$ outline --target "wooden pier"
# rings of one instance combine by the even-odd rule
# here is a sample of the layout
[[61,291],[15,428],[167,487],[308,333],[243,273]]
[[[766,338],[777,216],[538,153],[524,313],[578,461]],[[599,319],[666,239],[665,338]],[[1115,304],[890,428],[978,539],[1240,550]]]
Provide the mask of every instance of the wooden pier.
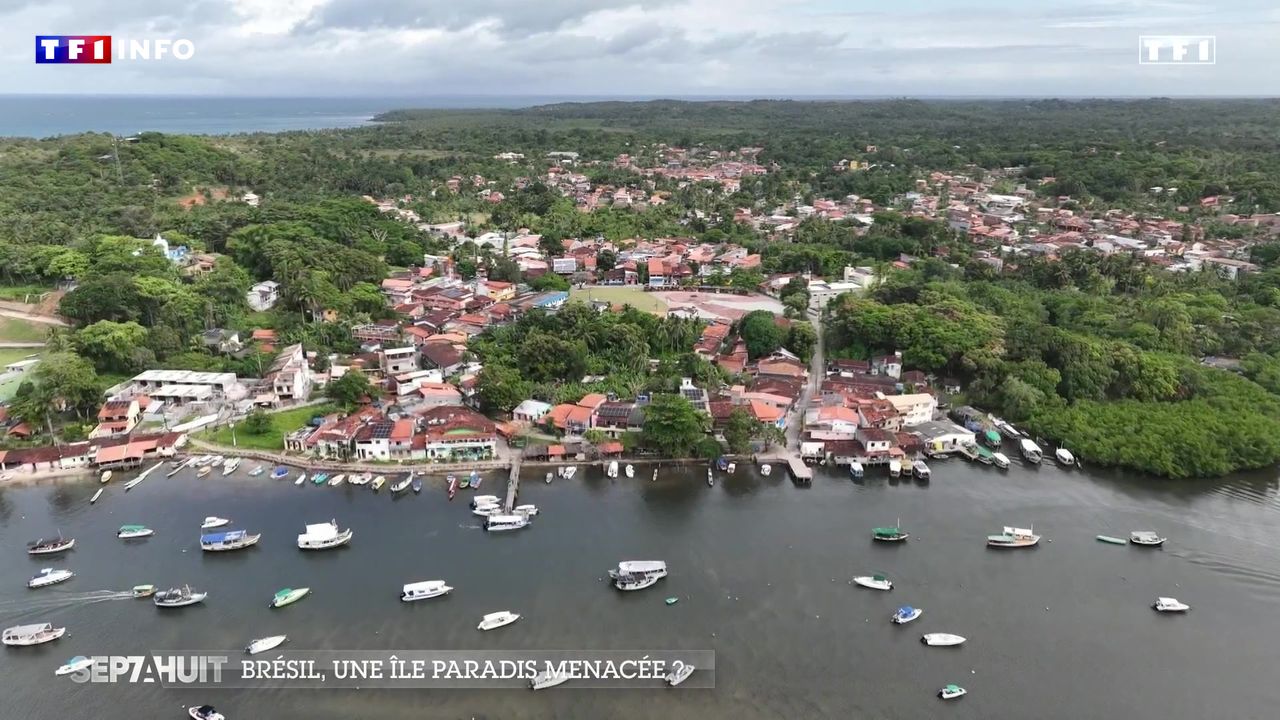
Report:
[[793,456],[787,459],[789,470],[792,477],[793,481],[799,484],[811,484],[813,477],[813,472],[799,457]]
[[509,514],[515,506],[519,485],[519,474],[521,463],[521,458],[517,455],[512,461],[510,469],[505,504],[505,509]]

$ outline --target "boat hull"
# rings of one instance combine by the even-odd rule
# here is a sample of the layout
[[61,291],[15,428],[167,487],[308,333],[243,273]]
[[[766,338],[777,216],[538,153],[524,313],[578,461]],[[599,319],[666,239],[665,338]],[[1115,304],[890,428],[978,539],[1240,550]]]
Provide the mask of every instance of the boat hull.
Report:
[[67,581],[74,577],[74,573],[69,571],[64,571],[35,577],[28,581],[28,588],[35,589],[45,587]]
[[930,646],[944,647],[957,646],[963,644],[967,639],[957,635],[942,633],[932,633],[922,636],[921,641],[924,644]]
[[286,641],[287,637],[283,635],[253,640],[244,650],[248,654],[253,655],[268,651],[280,646]]
[[29,548],[28,555],[39,555],[56,554],[64,552],[73,548],[75,544],[75,539],[68,539],[65,543],[54,545]]

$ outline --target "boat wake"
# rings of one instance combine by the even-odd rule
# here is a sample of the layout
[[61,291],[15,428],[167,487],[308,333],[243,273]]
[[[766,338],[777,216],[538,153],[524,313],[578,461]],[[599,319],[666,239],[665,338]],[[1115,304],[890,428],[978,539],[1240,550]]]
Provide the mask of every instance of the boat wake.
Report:
[[50,613],[72,608],[85,606],[107,601],[129,599],[133,598],[132,591],[101,590],[75,593],[44,593],[48,597],[28,598],[0,601],[0,613],[8,617],[19,618],[39,614],[46,615]]

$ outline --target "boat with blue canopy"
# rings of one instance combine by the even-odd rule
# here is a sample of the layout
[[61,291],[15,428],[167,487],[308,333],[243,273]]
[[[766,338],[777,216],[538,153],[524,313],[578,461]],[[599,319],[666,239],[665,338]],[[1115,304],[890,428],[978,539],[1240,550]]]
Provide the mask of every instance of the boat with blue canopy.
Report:
[[225,532],[202,534],[200,538],[201,549],[205,551],[226,551],[242,549],[256,545],[260,538],[261,534],[250,534],[243,530],[234,530]]

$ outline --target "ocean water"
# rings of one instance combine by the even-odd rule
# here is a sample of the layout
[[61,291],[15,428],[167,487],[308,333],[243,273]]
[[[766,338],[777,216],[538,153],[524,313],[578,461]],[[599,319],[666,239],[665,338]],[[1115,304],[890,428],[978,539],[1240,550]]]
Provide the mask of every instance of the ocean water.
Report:
[[[393,498],[363,488],[326,488],[244,476],[155,475],[127,494],[114,479],[96,506],[87,501],[100,486],[93,478],[0,489],[0,627],[45,621],[68,627],[68,636],[40,647],[0,649],[0,716],[7,720],[52,720],[92,716],[98,720],[182,717],[182,706],[211,702],[231,719],[582,718],[749,720],[768,718],[1037,718],[1045,720],[1115,717],[1175,720],[1270,718],[1280,703],[1273,619],[1280,610],[1280,493],[1275,470],[1217,481],[1161,482],[1082,470],[1015,466],[1005,473],[958,459],[934,463],[932,484],[891,480],[875,469],[857,483],[834,469],[818,467],[813,487],[795,488],[780,469],[766,478],[745,465],[708,488],[702,468],[665,469],[656,483],[643,465],[634,479],[609,479],[597,468],[581,468],[575,480],[544,484],[536,468],[522,486],[520,499],[542,510],[529,529],[491,536],[468,511],[466,490],[450,503],[437,476],[421,494]],[[251,638],[287,632],[289,650],[714,650],[714,688],[548,689],[191,690],[144,684],[74,684],[52,674],[69,657],[224,648],[234,656]],[[90,601],[101,590],[123,590],[140,583],[191,585],[211,593],[203,605],[167,612],[143,600]],[[198,550],[199,520],[209,514],[233,518],[238,526],[264,535],[256,548],[213,556]],[[605,571],[622,559],[666,559],[671,574],[649,590],[620,594],[605,582]],[[333,519],[355,531],[350,547],[306,554],[293,545],[304,524]],[[1006,525],[1033,526],[1045,539],[1033,550],[988,550],[983,539]],[[26,557],[22,542],[57,530],[77,539],[77,546],[59,561]],[[456,589],[447,598],[404,604],[396,598],[402,583],[442,578]],[[1164,550],[1107,545],[1093,538],[1150,528],[1170,537]],[[28,591],[24,580],[47,566],[70,568],[78,576],[57,586]],[[504,609],[524,615],[515,625],[486,634],[474,629],[481,615]],[[273,592],[285,587],[311,586],[311,596],[281,611],[266,607]],[[912,538],[899,546],[872,543],[870,530],[899,520]],[[954,632],[970,639],[960,648],[927,648],[918,639],[925,632]],[[1176,596],[1194,608],[1182,617],[1157,614],[1149,606],[1160,595]],[[892,593],[851,586],[850,577],[878,572],[895,580]],[[133,522],[155,528],[154,538],[126,543],[114,538],[115,528]],[[905,603],[924,608],[923,617],[906,627],[889,623],[893,609]],[[944,706],[933,694],[949,682],[967,687],[969,696]],[[502,494],[502,479],[490,474],[481,492]]]

